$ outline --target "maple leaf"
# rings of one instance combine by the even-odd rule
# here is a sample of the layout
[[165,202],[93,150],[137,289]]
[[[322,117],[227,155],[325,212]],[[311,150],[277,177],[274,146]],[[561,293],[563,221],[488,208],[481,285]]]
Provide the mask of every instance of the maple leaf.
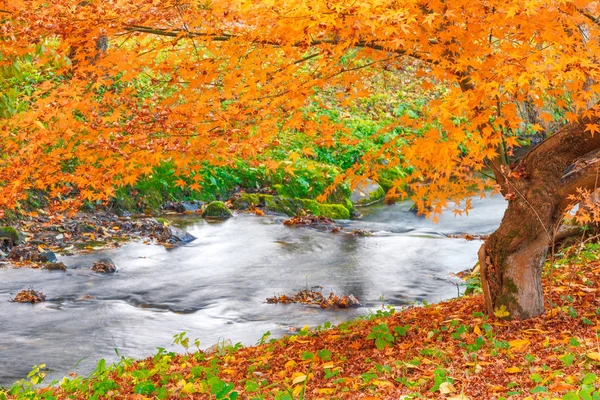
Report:
[[592,136],[594,135],[594,133],[600,132],[600,128],[599,128],[598,124],[586,124],[585,131],[589,131]]
[[500,307],[494,310],[494,315],[499,318],[504,318],[510,316],[510,313],[507,309],[505,305],[501,305]]

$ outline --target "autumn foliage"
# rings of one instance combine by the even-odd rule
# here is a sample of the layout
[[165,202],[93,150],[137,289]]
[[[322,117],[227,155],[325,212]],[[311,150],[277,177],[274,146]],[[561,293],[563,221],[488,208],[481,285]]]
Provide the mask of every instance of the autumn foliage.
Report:
[[[571,121],[597,111],[588,109],[597,95],[598,5],[591,1],[402,1],[390,0],[350,1],[262,1],[108,0],[71,1],[5,0],[0,2],[0,64],[6,74],[23,57],[30,57],[47,78],[19,99],[26,109],[0,122],[0,206],[13,209],[32,189],[47,191],[56,206],[67,207],[82,200],[102,201],[111,197],[117,188],[133,184],[164,160],[174,163],[179,185],[197,189],[203,184],[197,172],[212,165],[227,165],[237,156],[273,170],[285,167],[260,155],[277,144],[276,135],[283,130],[299,131],[319,147],[349,140],[347,128],[309,110],[307,104],[330,107],[317,96],[320,91],[330,91],[342,106],[369,94],[372,75],[415,66],[415,78],[432,100],[416,118],[405,115],[393,124],[406,127],[336,180],[377,178],[379,170],[402,164],[410,173],[396,181],[390,197],[406,195],[407,183],[420,208],[439,211],[448,199],[460,199],[485,188],[481,177],[476,172],[499,153],[516,145],[515,133],[523,124],[517,105],[525,100],[541,110],[541,120],[548,122],[560,115]],[[588,132],[600,131],[595,124],[587,125]],[[309,150],[295,156],[310,157]],[[377,134],[389,133],[392,125]]]

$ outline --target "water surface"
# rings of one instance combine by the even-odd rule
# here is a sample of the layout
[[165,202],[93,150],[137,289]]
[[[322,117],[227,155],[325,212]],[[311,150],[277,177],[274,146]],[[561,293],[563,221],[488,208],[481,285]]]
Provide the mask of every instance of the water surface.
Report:
[[[333,324],[377,310],[382,304],[400,306],[416,301],[434,302],[457,295],[457,285],[448,275],[474,266],[480,242],[445,237],[454,233],[486,234],[497,228],[506,204],[500,196],[474,201],[469,217],[455,217],[449,211],[435,224],[409,211],[409,204],[377,205],[364,209],[364,219],[341,222],[347,232],[357,229],[373,231],[373,236],[362,237],[346,234],[325,232],[309,228],[283,226],[283,217],[240,215],[223,222],[210,222],[197,218],[179,218],[175,221],[199,239],[184,246],[169,250],[157,245],[131,244],[118,249],[68,257],[59,257],[68,267],[67,272],[6,268],[0,269],[0,385],[9,385],[29,372],[31,366],[44,363],[50,368],[48,379],[59,378],[72,371],[88,374],[101,357],[113,362],[118,359],[114,349],[121,354],[138,358],[149,356],[159,347],[182,351],[171,344],[173,334],[186,331],[191,338],[199,338],[203,349],[225,338],[246,345],[255,344],[267,330],[276,338],[305,325],[315,326],[330,320]],[[323,310],[317,307],[265,304],[265,298],[320,285],[325,293],[352,294],[361,301],[362,307],[340,310]],[[31,287],[46,293],[48,302],[39,304],[16,304],[8,301],[19,291]],[[89,269],[93,262],[102,257],[111,257],[118,266],[118,273],[111,275],[96,274]]]

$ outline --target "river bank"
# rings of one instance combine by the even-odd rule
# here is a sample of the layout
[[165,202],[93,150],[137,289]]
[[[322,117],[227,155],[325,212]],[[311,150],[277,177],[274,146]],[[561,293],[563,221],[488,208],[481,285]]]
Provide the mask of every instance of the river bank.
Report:
[[[389,399],[428,398],[473,399],[538,398],[585,399],[598,395],[600,356],[597,337],[599,305],[597,299],[600,246],[594,245],[566,250],[555,262],[546,265],[543,279],[548,312],[543,316],[525,321],[510,321],[506,311],[497,309],[494,316],[485,316],[482,295],[465,296],[431,305],[414,306],[395,312],[388,308],[381,308],[366,317],[346,322],[334,327],[325,325],[272,341],[265,335],[258,346],[244,348],[226,343],[207,351],[198,351],[193,340],[183,334],[174,337],[182,355],[161,349],[154,356],[138,361],[124,359],[109,368],[101,362],[89,378],[71,377],[56,387],[38,389],[37,396],[88,398],[94,396],[119,399],[152,397],[161,398],[181,397],[192,398],[266,398],[287,399],[300,398]],[[7,398],[25,398],[44,373],[42,368],[4,394]]]

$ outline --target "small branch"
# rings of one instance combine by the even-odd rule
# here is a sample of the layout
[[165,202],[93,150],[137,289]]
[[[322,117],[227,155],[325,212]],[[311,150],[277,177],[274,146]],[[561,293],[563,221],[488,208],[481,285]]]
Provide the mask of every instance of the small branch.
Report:
[[[212,41],[227,41],[240,37],[235,35],[226,33],[218,34],[187,31],[184,29],[176,29],[170,30],[133,25],[124,29],[130,32],[137,32],[157,35],[161,36],[176,37],[201,38]],[[420,54],[414,52],[410,52],[404,49],[395,49],[387,48],[383,45],[362,40],[353,44],[352,47],[359,48],[367,48],[375,50],[407,56],[432,64],[438,64],[439,61],[427,58]],[[324,44],[335,44],[339,43],[339,39],[313,39],[307,45],[314,46]],[[270,40],[254,40],[253,43],[276,46],[281,46],[281,42]],[[307,42],[296,42],[291,45],[295,47],[306,46]]]

